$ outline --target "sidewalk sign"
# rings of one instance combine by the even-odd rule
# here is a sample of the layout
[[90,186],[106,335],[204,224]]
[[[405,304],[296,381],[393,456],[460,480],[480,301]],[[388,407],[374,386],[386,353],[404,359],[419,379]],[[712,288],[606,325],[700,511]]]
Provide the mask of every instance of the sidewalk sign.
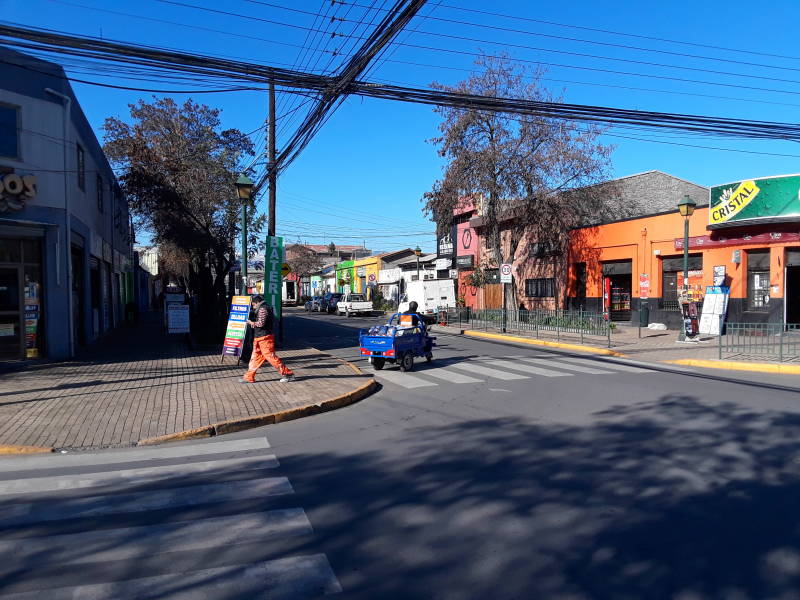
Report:
[[222,360],[226,356],[234,356],[240,359],[247,327],[246,322],[248,318],[250,310],[251,300],[251,296],[233,296],[222,351]]
[[730,288],[725,286],[707,286],[700,321],[700,334],[720,335],[721,318],[726,314],[730,292]]
[[167,305],[167,331],[169,334],[178,333],[190,333],[190,319],[189,306],[184,304],[171,303]]

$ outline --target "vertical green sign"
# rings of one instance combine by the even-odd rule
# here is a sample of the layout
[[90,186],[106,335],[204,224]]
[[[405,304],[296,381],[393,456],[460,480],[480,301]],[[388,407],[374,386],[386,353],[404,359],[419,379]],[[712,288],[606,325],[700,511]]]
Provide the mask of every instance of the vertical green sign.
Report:
[[264,299],[273,309],[276,320],[280,318],[281,314],[282,288],[282,267],[284,260],[284,253],[283,238],[275,236],[267,236],[266,241],[264,272]]

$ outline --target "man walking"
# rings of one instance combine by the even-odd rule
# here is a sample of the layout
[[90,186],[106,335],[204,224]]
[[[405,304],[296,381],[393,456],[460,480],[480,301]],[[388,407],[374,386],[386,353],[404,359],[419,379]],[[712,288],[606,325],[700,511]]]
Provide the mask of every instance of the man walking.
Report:
[[280,382],[285,383],[294,380],[294,374],[275,353],[275,341],[273,333],[274,318],[272,309],[263,299],[262,295],[257,295],[252,298],[252,306],[255,313],[255,321],[246,321],[254,330],[253,350],[247,372],[243,376],[241,383],[254,383],[256,372],[266,360],[281,374]]

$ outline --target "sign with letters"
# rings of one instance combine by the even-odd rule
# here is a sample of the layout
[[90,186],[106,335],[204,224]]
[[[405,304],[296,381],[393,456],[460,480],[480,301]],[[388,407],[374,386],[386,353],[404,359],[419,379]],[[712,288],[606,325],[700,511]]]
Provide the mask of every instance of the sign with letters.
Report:
[[244,341],[247,327],[246,322],[250,313],[251,300],[251,296],[233,296],[231,306],[222,352],[222,356],[233,356],[240,357],[242,353],[242,348]]
[[750,179],[712,187],[710,193],[709,228],[714,229],[729,226],[769,222],[779,219],[795,219],[800,212],[800,175],[785,175],[758,179]]
[[283,239],[283,237],[273,236],[267,236],[264,263],[264,300],[273,308],[275,319],[280,319],[281,315],[282,289],[282,268],[285,261]]

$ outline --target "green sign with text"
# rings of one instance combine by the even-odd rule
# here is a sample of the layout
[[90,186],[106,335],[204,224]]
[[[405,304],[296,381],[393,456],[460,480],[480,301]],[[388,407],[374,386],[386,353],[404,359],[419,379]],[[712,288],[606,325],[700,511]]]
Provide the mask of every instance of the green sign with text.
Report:
[[282,269],[284,262],[284,253],[283,238],[275,236],[267,236],[264,265],[264,300],[273,308],[275,318],[280,320],[282,301]]
[[711,187],[710,195],[709,225],[711,229],[762,222],[774,222],[800,220],[800,175],[788,175],[742,181]]

